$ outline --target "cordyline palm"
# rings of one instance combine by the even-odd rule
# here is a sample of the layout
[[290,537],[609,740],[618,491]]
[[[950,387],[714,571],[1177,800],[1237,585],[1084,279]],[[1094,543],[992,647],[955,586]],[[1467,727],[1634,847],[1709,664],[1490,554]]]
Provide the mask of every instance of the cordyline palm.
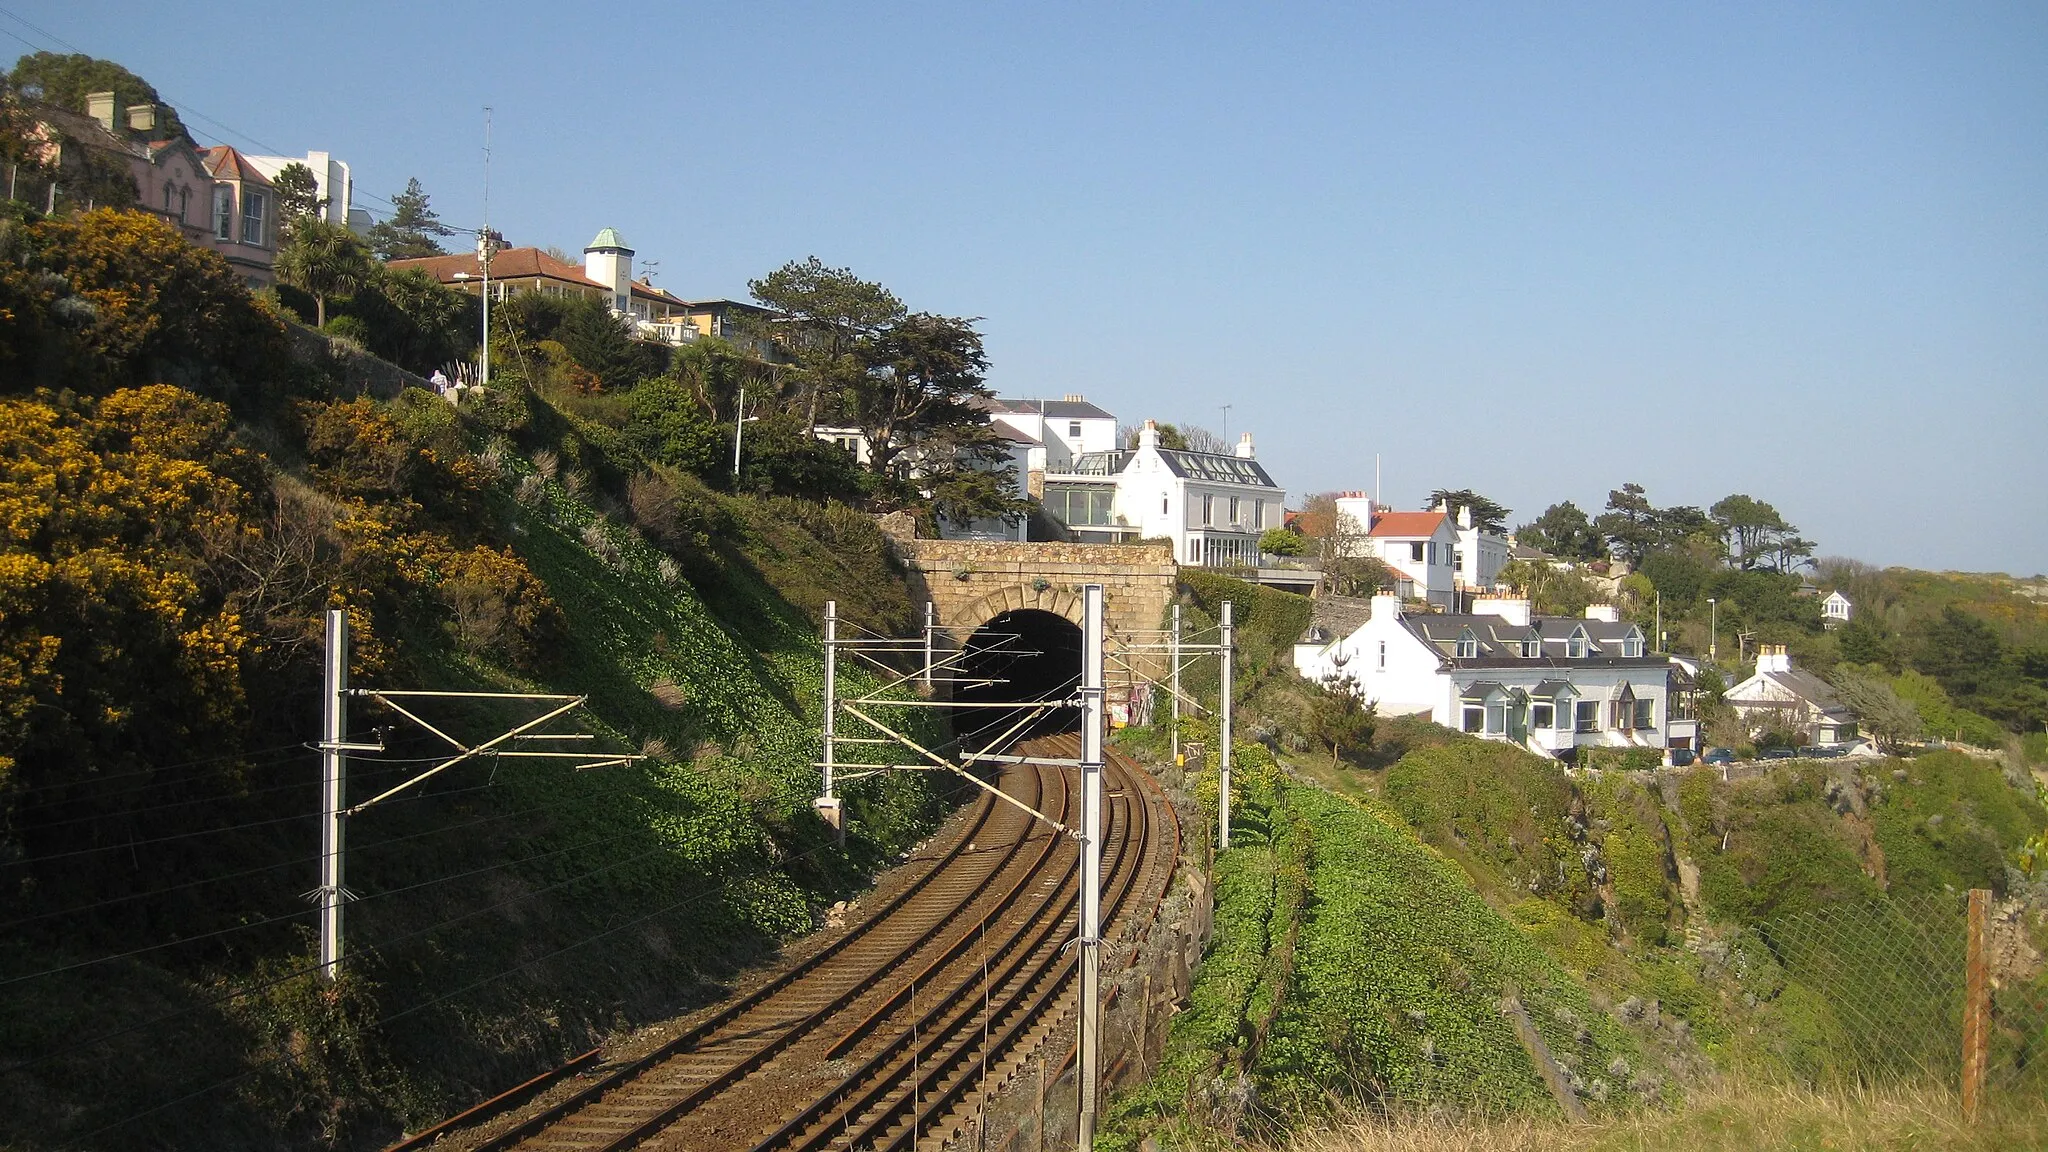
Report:
[[330,296],[354,292],[372,277],[374,270],[365,249],[350,230],[343,226],[314,219],[301,219],[293,224],[288,238],[276,257],[274,270],[279,280],[310,293],[316,304],[316,326],[324,328],[326,299]]

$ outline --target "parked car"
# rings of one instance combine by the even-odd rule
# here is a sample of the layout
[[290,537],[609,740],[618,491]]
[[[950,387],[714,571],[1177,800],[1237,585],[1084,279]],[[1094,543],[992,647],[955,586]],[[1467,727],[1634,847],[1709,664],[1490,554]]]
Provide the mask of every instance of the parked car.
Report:
[[1798,749],[1786,747],[1773,747],[1759,750],[1758,759],[1775,760],[1792,759],[1797,758],[1800,754]]
[[1703,764],[1712,765],[1729,765],[1735,763],[1736,757],[1732,748],[1724,747],[1715,747],[1707,750],[1701,759]]
[[1818,759],[1835,758],[1845,755],[1846,749],[1842,747],[1807,746],[1798,749],[1798,755],[1802,758],[1813,758]]
[[1685,767],[1693,765],[1697,758],[1695,753],[1690,749],[1674,749],[1669,752],[1671,763],[1674,767]]

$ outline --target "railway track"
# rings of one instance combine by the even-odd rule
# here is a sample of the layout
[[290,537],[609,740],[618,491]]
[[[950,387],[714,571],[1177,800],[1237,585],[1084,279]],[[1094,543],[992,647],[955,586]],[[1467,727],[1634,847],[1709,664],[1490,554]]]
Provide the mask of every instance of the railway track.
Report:
[[[1079,858],[1073,841],[1014,807],[983,795],[937,857],[834,938],[753,990],[711,1011],[669,1042],[640,1057],[597,1068],[541,1094],[538,1106],[481,1107],[393,1148],[591,1152],[619,1149],[909,1149],[938,1146],[969,1123],[986,1086],[997,1085],[1071,1016],[1075,967],[1073,939]],[[1105,774],[1104,935],[1111,942],[1153,912],[1169,884],[1179,838],[1170,807],[1146,774],[1113,756]],[[1014,764],[998,780],[1006,793],[1070,826],[1079,820],[1078,772],[1073,769]],[[1028,740],[1019,751],[1070,760],[1079,754],[1078,735]]]

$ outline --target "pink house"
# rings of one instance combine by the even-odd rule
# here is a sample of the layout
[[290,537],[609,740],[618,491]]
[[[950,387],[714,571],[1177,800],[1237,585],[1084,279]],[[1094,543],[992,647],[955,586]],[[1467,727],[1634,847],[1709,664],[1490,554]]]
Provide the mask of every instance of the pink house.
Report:
[[219,251],[253,290],[274,285],[273,269],[277,240],[277,196],[270,180],[233,146],[217,145],[202,153],[206,171],[212,179],[209,206],[207,244]]
[[[136,194],[136,207],[170,221],[192,242],[206,244],[208,207],[214,186],[198,150],[184,137],[165,138],[160,130],[161,109],[155,104],[133,105],[117,116],[113,92],[89,94],[86,115],[50,106],[35,109],[43,163],[57,173],[54,181],[42,189],[42,207],[54,210],[60,195],[78,207],[93,207],[104,193],[103,182],[126,175]],[[9,172],[10,195],[26,199],[34,190],[19,187],[19,172]]]
[[200,150],[182,135],[166,136],[160,105],[140,104],[117,111],[113,92],[88,94],[85,115],[55,107],[35,108],[44,166],[55,171],[55,178],[40,189],[22,186],[20,170],[8,171],[9,197],[37,201],[46,210],[55,210],[61,201],[83,209],[126,199],[111,185],[125,178],[135,191],[135,207],[171,222],[193,244],[218,250],[252,289],[274,284],[277,199],[271,183],[248,159],[228,145]]

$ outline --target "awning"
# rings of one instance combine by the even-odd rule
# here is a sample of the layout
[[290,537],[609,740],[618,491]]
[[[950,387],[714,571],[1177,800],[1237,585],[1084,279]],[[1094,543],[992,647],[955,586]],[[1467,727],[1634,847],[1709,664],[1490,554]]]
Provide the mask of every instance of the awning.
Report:
[[1502,691],[1503,687],[1499,682],[1487,681],[1477,681],[1460,689],[1461,698],[1469,700],[1483,700],[1491,694]]
[[1572,686],[1569,681],[1552,679],[1546,679],[1538,683],[1531,691],[1531,695],[1537,698],[1554,699],[1560,695],[1572,692]]

